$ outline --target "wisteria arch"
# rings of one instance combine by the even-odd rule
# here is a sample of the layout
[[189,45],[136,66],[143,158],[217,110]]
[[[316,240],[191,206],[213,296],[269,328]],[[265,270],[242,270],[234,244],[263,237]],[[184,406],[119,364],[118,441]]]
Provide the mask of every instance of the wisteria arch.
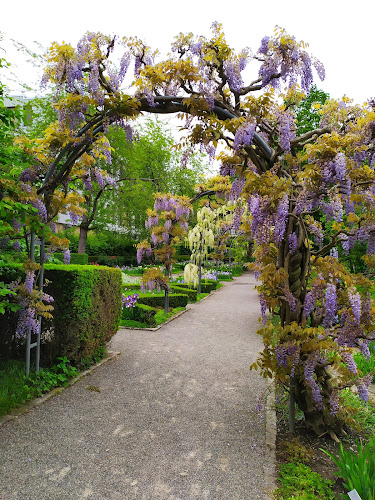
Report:
[[[45,208],[47,222],[53,218],[58,197],[67,192],[73,180],[80,180],[86,190],[90,181],[100,182],[107,173],[97,168],[96,160],[103,157],[110,161],[110,148],[105,131],[113,124],[124,127],[131,137],[131,121],[141,113],[182,114],[187,132],[186,143],[199,146],[212,155],[220,141],[226,148],[219,156],[222,177],[209,188],[218,191],[231,180],[231,197],[247,203],[247,211],[242,214],[242,229],[251,234],[257,245],[254,269],[260,281],[259,290],[264,326],[261,330],[265,347],[256,366],[267,376],[273,376],[293,393],[307,421],[318,434],[343,432],[342,420],[338,411],[340,390],[354,384],[365,400],[370,379],[360,377],[352,360],[352,349],[357,346],[367,353],[369,340],[375,337],[369,293],[371,283],[367,276],[353,276],[338,260],[338,249],[345,251],[357,241],[367,242],[367,263],[370,273],[375,247],[374,129],[375,116],[373,103],[355,107],[348,98],[341,101],[329,100],[319,110],[320,126],[299,135],[294,111],[313,84],[313,66],[320,77],[324,77],[324,66],[307,52],[307,46],[278,27],[272,37],[264,37],[257,51],[253,53],[247,47],[237,54],[227,43],[221,25],[213,23],[211,39],[180,34],[173,43],[170,57],[160,62],[155,61],[156,54],[138,39],[110,37],[88,32],[81,40],[76,49],[67,44],[54,44],[48,52],[44,84],[51,85],[55,93],[59,119],[39,142],[24,141],[23,146],[35,156],[35,166],[23,174],[22,181],[33,189]],[[249,61],[260,64],[256,78],[246,86],[242,73]],[[126,93],[121,86],[132,61],[134,65],[133,94]],[[266,308],[280,316],[280,325],[276,327],[267,323]],[[123,51],[116,67],[112,62],[113,48],[117,44]],[[330,371],[332,365],[340,371],[334,382]]]

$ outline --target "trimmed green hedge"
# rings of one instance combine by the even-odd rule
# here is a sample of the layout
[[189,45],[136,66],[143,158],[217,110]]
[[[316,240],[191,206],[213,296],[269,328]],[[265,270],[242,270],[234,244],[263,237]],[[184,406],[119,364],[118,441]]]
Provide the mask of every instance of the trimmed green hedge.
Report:
[[170,285],[171,290],[172,290],[178,293],[187,294],[190,302],[196,302],[197,300],[198,291],[194,289],[181,287],[178,285]]
[[[209,293],[217,288],[217,282],[213,280],[203,280],[201,283],[201,292],[204,293]],[[189,285],[185,284],[178,284],[179,287],[184,288],[184,289],[189,288]]]
[[[120,270],[106,267],[74,265],[45,265],[45,276],[50,282],[45,291],[54,297],[54,304],[53,319],[48,322],[43,320],[41,359],[42,366],[53,365],[57,357],[66,356],[74,365],[84,367],[102,356],[107,343],[117,331],[120,323],[122,307],[121,303],[122,275]],[[14,332],[17,319],[15,315],[0,315],[0,335],[1,357],[23,358],[25,354],[24,341],[15,338]],[[19,267],[11,269],[8,267],[4,274],[14,280],[15,275],[22,276],[23,272]]]
[[126,296],[127,292],[127,291],[140,290],[140,284],[138,283],[124,283],[124,292]]
[[[137,302],[139,304],[145,304],[154,307],[164,307],[164,302],[165,300],[164,293],[159,295],[155,295],[140,293],[139,298]],[[188,294],[179,294],[169,293],[169,305],[171,308],[182,307],[186,307],[189,300]]]
[[182,262],[189,261],[191,259],[191,255],[189,254],[183,254],[175,256],[175,260],[178,262]]
[[[73,264],[80,265],[87,265],[88,263],[88,255],[86,254],[71,253],[70,256],[70,264],[75,265]],[[54,257],[58,259],[62,262],[64,262],[64,257],[63,253],[58,253],[58,252],[53,254]]]
[[137,302],[133,308],[128,308],[124,307],[122,313],[122,320],[132,320],[137,321],[141,323],[145,323],[151,327],[155,327],[156,323],[155,316],[159,310],[159,309]]
[[117,256],[99,255],[95,256],[89,255],[88,258],[88,262],[91,263],[113,267],[120,266],[118,267],[127,266],[137,266],[137,260],[136,256],[129,255],[125,256]]

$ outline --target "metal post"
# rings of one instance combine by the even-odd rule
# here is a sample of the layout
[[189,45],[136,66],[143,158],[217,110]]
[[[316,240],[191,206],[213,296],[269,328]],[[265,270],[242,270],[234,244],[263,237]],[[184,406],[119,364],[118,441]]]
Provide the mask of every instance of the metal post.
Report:
[[[41,265],[38,283],[39,290],[43,293],[44,277],[44,271],[45,249],[45,241],[44,236],[41,240],[40,249],[40,265]],[[42,316],[38,316],[39,327],[38,329],[36,345],[36,372],[39,373],[40,369],[40,344],[41,338],[42,320]]]
[[[36,347],[36,361],[35,366],[37,374],[40,370],[40,349],[41,329],[41,325],[42,317],[38,316],[39,325],[36,342],[31,343],[31,331],[28,332],[26,343],[26,364],[25,373],[28,378],[30,371],[30,367],[31,349]],[[40,263],[41,265],[38,283],[38,286],[41,291],[43,291],[44,276],[44,264],[45,244],[44,237],[40,244]],[[35,249],[36,241],[35,234],[34,232],[31,233],[30,248],[30,260],[35,263]]]

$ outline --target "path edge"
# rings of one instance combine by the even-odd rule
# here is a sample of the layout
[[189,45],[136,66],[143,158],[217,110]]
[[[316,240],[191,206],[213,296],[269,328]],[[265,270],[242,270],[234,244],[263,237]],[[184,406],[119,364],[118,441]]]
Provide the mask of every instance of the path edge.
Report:
[[107,362],[115,359],[122,353],[118,351],[109,351],[106,353],[106,357],[86,370],[82,372],[76,377],[68,381],[66,385],[61,387],[57,387],[53,389],[41,397],[35,398],[27,402],[21,406],[13,410],[8,414],[0,418],[0,427],[1,427],[8,422],[13,420],[27,413],[34,408],[42,404],[58,394],[67,388],[73,385],[80,380],[91,373],[93,371]]
[[264,471],[265,482],[266,486],[265,491],[267,499],[273,499],[273,491],[277,488],[276,479],[276,445],[277,425],[275,405],[275,384],[273,379],[267,379],[266,399],[265,408],[265,415],[266,419],[265,426],[265,444],[269,454],[269,460]]

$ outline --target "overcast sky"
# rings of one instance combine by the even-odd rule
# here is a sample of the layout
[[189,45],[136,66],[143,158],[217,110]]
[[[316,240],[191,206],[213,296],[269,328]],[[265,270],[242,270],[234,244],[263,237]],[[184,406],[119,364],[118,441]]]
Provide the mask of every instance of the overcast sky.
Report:
[[[276,25],[284,28],[298,40],[303,40],[309,44],[309,51],[323,63],[326,69],[326,80],[321,83],[317,80],[318,86],[336,98],[347,95],[360,104],[370,97],[375,97],[375,66],[373,59],[375,4],[373,0],[358,0],[349,3],[342,0],[316,0],[308,2],[303,0],[229,1],[194,0],[174,2],[169,0],[158,2],[147,0],[114,0],[106,1],[66,0],[59,2],[48,0],[19,0],[15,2],[3,0],[1,6],[0,30],[3,34],[4,39],[0,46],[6,49],[5,57],[14,64],[23,81],[28,84],[36,81],[35,73],[10,49],[9,40],[12,38],[28,46],[35,40],[47,47],[52,41],[76,43],[85,31],[100,31],[106,34],[137,36],[166,56],[174,36],[181,32],[192,32],[198,35],[210,36],[210,26],[214,20],[223,23],[227,41],[236,51],[248,46],[256,51],[263,36],[272,34]],[[13,93],[18,92],[14,84]]]

